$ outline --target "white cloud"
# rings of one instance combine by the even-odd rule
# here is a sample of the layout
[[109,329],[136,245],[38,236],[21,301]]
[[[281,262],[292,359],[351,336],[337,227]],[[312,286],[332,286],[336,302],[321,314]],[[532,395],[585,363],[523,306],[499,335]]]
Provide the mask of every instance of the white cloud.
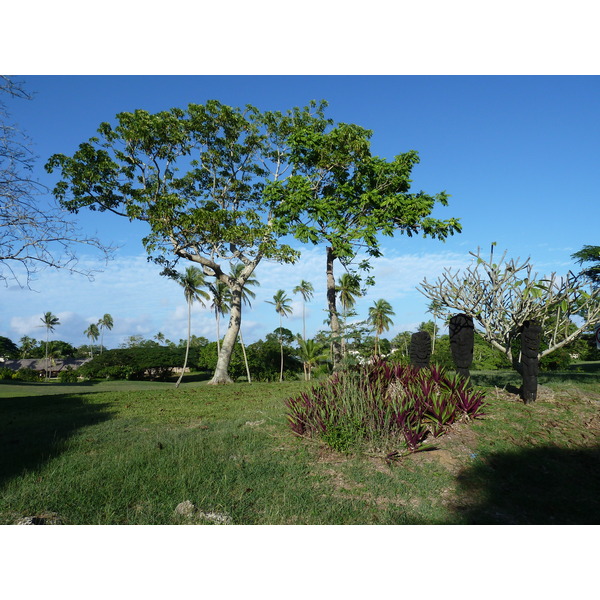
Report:
[[[88,342],[83,332],[91,322],[96,322],[106,313],[112,314],[114,329],[103,333],[106,347],[116,347],[131,335],[142,335],[150,339],[160,331],[168,338],[176,342],[187,337],[187,307],[180,285],[159,275],[161,270],[143,255],[130,257],[120,256],[92,281],[60,272],[47,271],[41,274],[37,283],[38,292],[17,289],[5,294],[5,317],[0,323],[0,334],[16,341],[25,334],[41,339],[44,334],[39,318],[49,309],[60,317],[61,324],[52,335],[78,346]],[[314,288],[314,296],[306,305],[307,336],[325,327],[326,291],[325,254],[323,246],[303,248],[301,259],[294,265],[284,265],[266,261],[260,263],[254,274],[260,284],[252,289],[257,294],[250,307],[243,307],[243,329],[245,341],[250,344],[278,327],[279,323],[272,305],[266,303],[279,289],[283,289],[292,302],[293,314],[285,320],[285,326],[298,334],[302,327],[302,296],[292,292],[302,279],[311,282]],[[384,256],[372,261],[376,285],[368,289],[367,297],[359,299],[356,306],[359,319],[365,319],[370,305],[379,298],[385,298],[391,303],[395,312],[393,331],[408,329],[410,325],[426,319],[426,299],[414,289],[426,277],[430,282],[442,274],[444,267],[464,268],[471,260],[467,253],[447,252],[400,254],[397,250],[384,248]],[[213,310],[195,303],[192,310],[192,333],[213,340],[217,337]],[[226,332],[228,320],[227,316],[221,318],[221,336]],[[344,272],[342,266],[336,263],[336,279]]]

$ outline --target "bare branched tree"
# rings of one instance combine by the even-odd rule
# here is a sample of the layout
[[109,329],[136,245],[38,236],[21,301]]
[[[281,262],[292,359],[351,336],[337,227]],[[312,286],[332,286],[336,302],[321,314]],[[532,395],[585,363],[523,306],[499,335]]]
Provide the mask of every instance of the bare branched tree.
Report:
[[[110,258],[113,249],[103,245],[96,239],[81,234],[75,222],[69,218],[68,213],[57,205],[55,199],[48,200],[43,196],[48,190],[34,178],[35,157],[29,139],[17,126],[13,125],[4,103],[0,99],[0,281],[14,280],[20,285],[29,286],[34,274],[44,267],[48,266],[81,274],[91,279],[94,271],[80,266],[74,249],[84,245],[100,251],[106,259]],[[5,76],[0,76],[0,94],[28,100],[32,97],[26,92],[21,84]]]
[[[570,272],[563,278],[553,273],[548,277],[538,278],[529,259],[522,261],[518,258],[506,261],[506,251],[497,263],[493,262],[493,246],[489,262],[482,258],[479,248],[477,253],[469,252],[474,258],[473,263],[463,272],[452,273],[448,268],[435,283],[428,283],[426,278],[417,289],[429,299],[444,308],[444,312],[455,311],[469,315],[481,328],[475,330],[487,341],[505,355],[517,371],[521,373],[520,357],[513,356],[512,345],[520,334],[526,321],[536,320],[542,327],[546,348],[540,352],[540,359],[575,340],[583,332],[588,330],[600,321],[600,290],[594,290],[588,281]],[[571,319],[576,316],[580,318],[577,324]]]

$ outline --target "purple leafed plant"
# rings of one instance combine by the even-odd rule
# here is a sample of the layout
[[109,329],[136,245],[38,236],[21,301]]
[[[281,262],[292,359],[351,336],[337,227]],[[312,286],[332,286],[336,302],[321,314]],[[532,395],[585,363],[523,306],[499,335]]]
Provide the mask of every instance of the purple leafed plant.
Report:
[[477,418],[483,414],[484,392],[468,388],[465,380],[458,376],[450,377],[438,366],[418,370],[406,365],[391,365],[380,359],[372,364],[335,374],[325,382],[294,398],[286,400],[287,418],[292,431],[298,435],[334,440],[338,448],[355,448],[357,443],[373,448],[390,448],[403,440],[409,451],[415,451],[429,435],[436,437],[442,434],[452,424],[460,420]]

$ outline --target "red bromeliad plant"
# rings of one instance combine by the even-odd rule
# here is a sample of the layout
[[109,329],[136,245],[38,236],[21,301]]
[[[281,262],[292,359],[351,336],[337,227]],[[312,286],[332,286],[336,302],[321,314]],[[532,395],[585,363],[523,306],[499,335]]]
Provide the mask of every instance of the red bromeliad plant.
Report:
[[324,383],[286,401],[288,423],[296,435],[323,438],[338,449],[350,450],[360,443],[380,448],[395,445],[403,439],[407,448],[413,452],[430,435],[439,436],[451,425],[459,420],[473,419],[483,414],[484,392],[469,388],[467,382],[459,376],[450,376],[442,369],[435,366],[418,370],[410,366],[390,365],[382,360],[352,371],[338,372]]

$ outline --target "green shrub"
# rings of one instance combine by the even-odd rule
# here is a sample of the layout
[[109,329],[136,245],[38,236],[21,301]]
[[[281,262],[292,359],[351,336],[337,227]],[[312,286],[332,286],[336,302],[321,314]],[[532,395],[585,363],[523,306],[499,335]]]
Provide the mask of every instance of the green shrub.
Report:
[[14,371],[11,369],[4,367],[0,369],[0,380],[9,380],[13,379]]
[[62,383],[76,383],[78,380],[78,373],[69,366],[67,366],[64,370],[60,371],[58,375],[58,380]]
[[441,368],[435,366],[419,370],[411,367],[379,360],[373,364],[334,374],[330,379],[295,398],[286,400],[288,423],[297,435],[319,437],[334,449],[345,452],[365,448],[397,452],[400,443],[413,452],[430,435],[439,436],[452,424],[462,419],[472,419],[481,415],[484,404],[484,393],[467,387],[467,382],[458,375],[451,377]]
[[35,382],[40,381],[44,374],[29,368],[21,368],[12,374],[12,379],[16,380],[28,382]]

